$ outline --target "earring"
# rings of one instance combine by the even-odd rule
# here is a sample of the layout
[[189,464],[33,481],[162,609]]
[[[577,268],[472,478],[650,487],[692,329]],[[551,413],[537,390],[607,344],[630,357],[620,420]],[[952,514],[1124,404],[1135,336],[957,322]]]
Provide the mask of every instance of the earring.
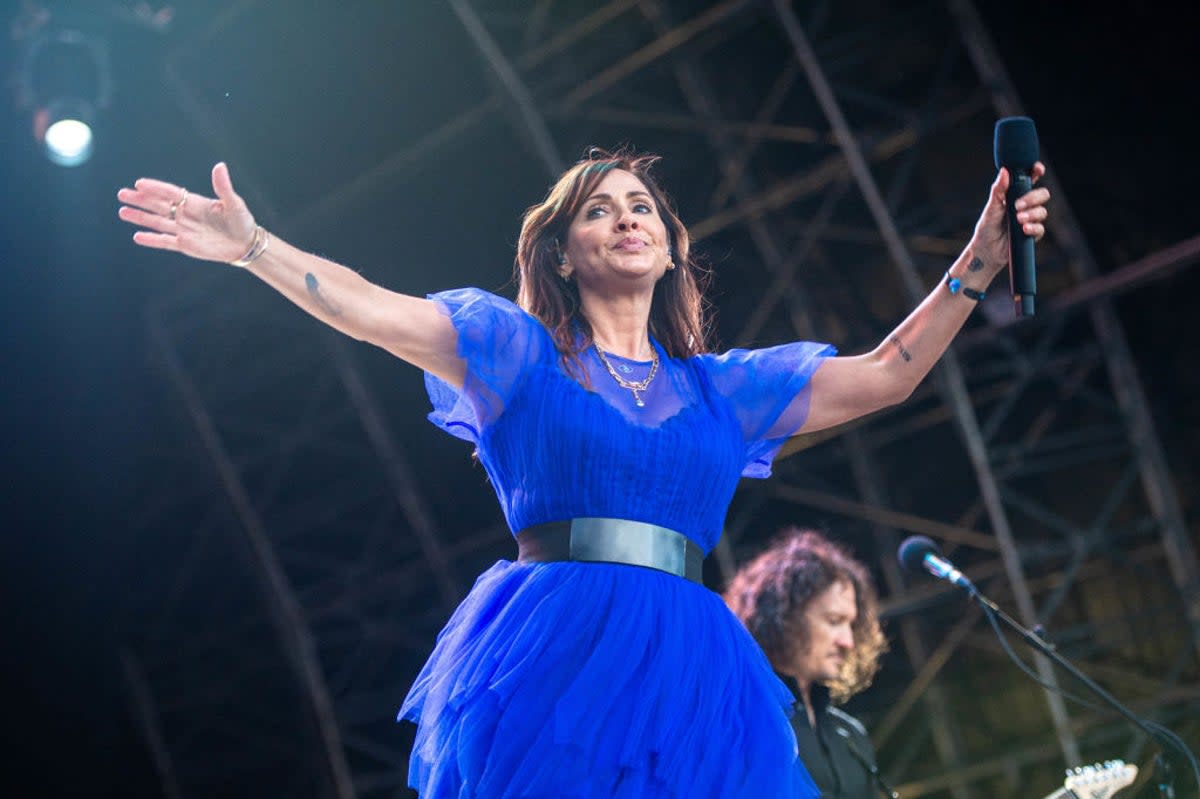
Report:
[[669,260],[667,265],[666,268],[667,271],[672,271],[676,268],[674,263],[673,260]]

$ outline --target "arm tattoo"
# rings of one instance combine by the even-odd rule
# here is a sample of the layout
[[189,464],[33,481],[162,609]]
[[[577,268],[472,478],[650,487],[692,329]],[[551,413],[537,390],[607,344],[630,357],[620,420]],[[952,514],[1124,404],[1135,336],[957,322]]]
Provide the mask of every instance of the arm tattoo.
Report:
[[900,339],[893,334],[890,338],[890,342],[894,344],[905,362],[910,362],[912,359],[912,355],[906,348]]
[[984,263],[978,256],[974,256],[967,267],[970,272],[978,272],[984,268]]
[[337,317],[341,315],[341,308],[328,300],[320,291],[320,287],[316,276],[310,272],[305,274],[305,283],[308,292],[318,307],[331,316]]

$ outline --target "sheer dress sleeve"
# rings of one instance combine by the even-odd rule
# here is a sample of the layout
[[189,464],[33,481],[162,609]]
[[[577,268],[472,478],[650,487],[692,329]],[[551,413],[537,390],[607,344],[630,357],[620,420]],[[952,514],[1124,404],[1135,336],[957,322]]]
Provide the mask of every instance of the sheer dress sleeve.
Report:
[[786,439],[797,432],[807,419],[811,392],[810,379],[825,358],[836,355],[835,348],[826,344],[811,342],[796,342],[768,348],[751,350],[735,349],[722,354],[702,356],[702,361],[716,390],[728,400],[741,427],[746,447],[743,477],[765,478],[771,475],[771,463]]
[[465,362],[466,368],[463,388],[459,390],[427,372],[425,376],[425,385],[434,409],[427,417],[436,425],[452,435],[477,444],[484,430],[501,415],[508,400],[519,387],[530,366],[543,356],[551,344],[548,333],[539,321],[508,300],[477,288],[463,288],[427,295],[451,321],[458,335],[457,353]]

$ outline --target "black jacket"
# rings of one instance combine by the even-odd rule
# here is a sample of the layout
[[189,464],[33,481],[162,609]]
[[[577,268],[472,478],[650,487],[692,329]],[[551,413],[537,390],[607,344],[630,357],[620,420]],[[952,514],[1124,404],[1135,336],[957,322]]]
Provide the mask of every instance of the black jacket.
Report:
[[810,687],[810,696],[816,720],[815,730],[809,723],[804,703],[795,680],[780,675],[795,697],[791,722],[797,738],[800,757],[822,793],[822,799],[877,799],[882,795],[871,771],[876,768],[874,750],[864,726],[855,718],[832,706],[828,688],[815,684]]

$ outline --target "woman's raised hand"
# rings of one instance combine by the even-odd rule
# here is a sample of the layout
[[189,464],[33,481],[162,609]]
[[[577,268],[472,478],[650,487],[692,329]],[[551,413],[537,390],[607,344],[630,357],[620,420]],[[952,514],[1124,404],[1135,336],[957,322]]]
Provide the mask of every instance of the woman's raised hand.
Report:
[[[1006,194],[1011,180],[1007,169],[1001,168],[992,185],[988,201],[976,225],[971,245],[973,253],[981,258],[990,270],[989,274],[993,275],[1005,267],[1009,259],[1008,227],[1006,213]],[[1048,215],[1047,205],[1050,199],[1049,189],[1035,185],[1045,173],[1045,165],[1037,161],[1031,171],[1034,187],[1017,202],[1017,219],[1026,235],[1038,241],[1045,235],[1045,225]]]
[[244,256],[255,239],[255,220],[241,197],[234,191],[227,165],[221,162],[212,169],[212,187],[217,199],[194,194],[177,185],[149,178],[138,179],[132,188],[121,188],[116,197],[123,204],[117,212],[120,219],[142,228],[133,235],[134,243],[147,247],[175,251],[194,258],[228,263]]

